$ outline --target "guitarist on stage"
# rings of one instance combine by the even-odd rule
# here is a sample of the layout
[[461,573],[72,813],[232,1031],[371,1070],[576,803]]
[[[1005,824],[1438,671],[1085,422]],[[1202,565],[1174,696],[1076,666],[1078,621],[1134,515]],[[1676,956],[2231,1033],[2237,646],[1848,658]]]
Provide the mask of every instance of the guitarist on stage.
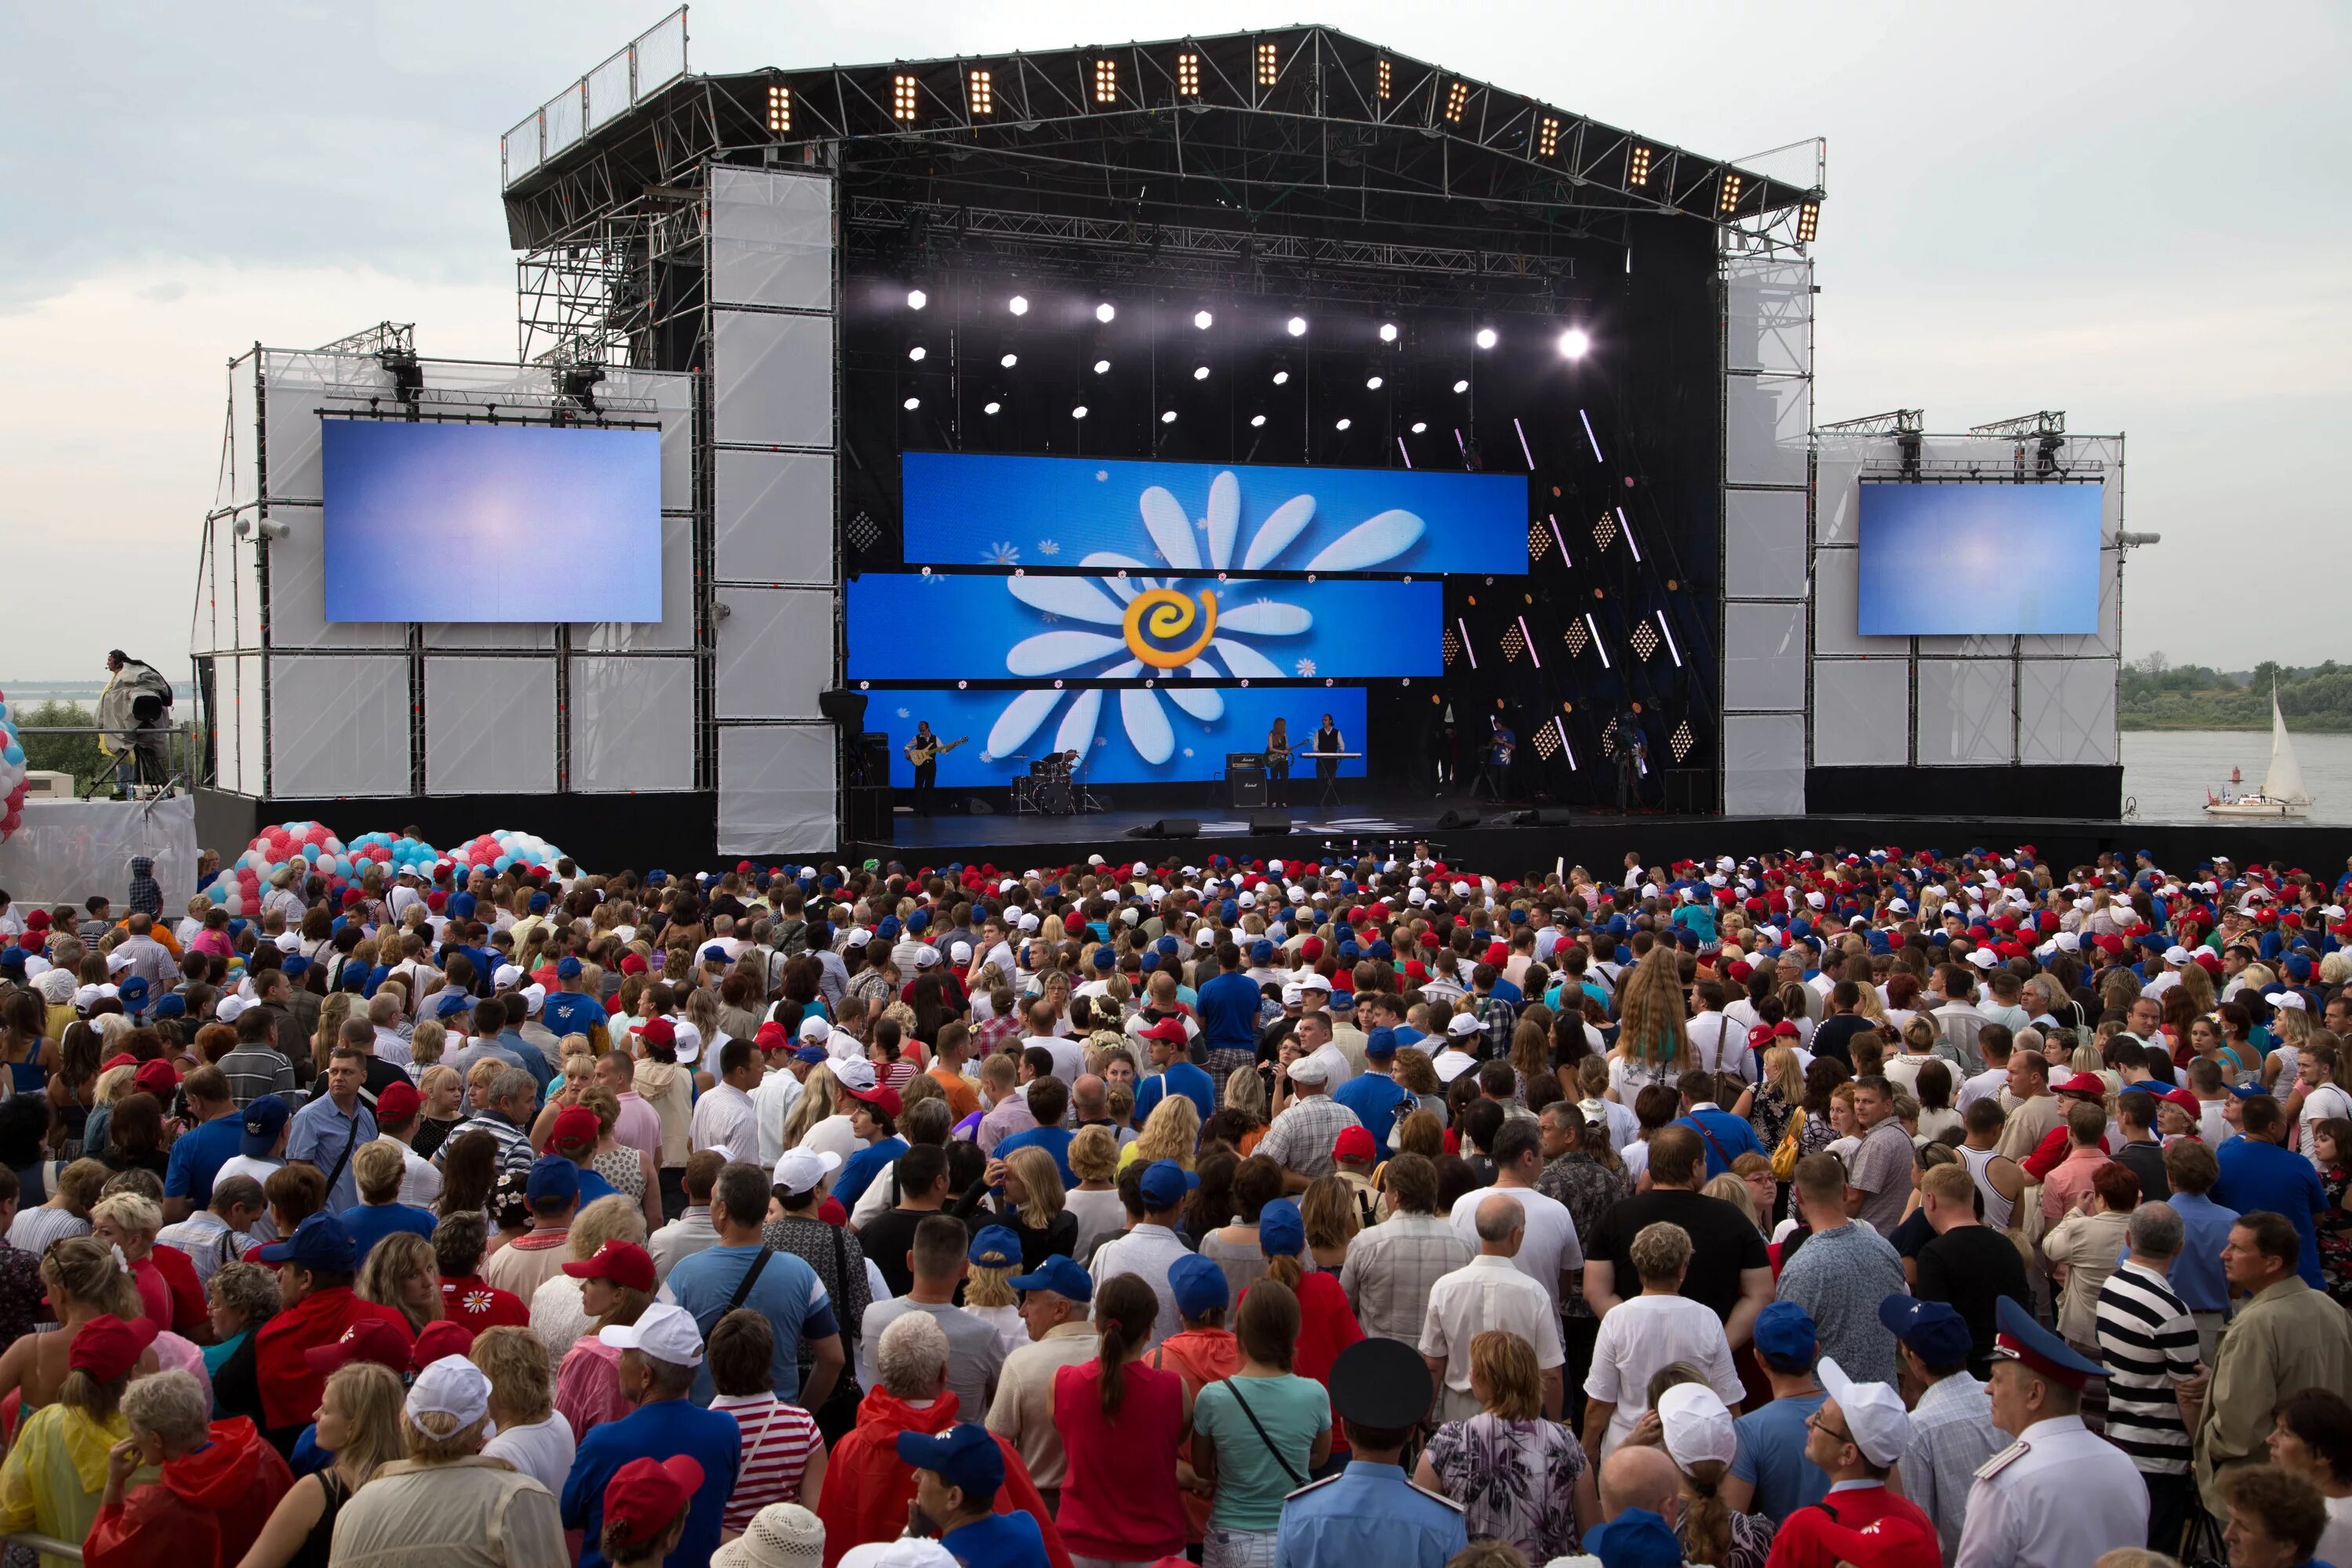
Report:
[[962,737],[943,743],[931,731],[927,721],[919,721],[914,735],[902,750],[913,767],[916,816],[931,815],[939,755],[964,744],[969,737]]

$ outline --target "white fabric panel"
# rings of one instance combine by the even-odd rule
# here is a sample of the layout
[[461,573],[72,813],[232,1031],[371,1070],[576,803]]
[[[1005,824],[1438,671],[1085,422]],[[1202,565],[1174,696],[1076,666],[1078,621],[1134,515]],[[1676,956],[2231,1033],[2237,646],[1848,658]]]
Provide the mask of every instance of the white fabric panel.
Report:
[[262,620],[258,548],[256,538],[234,539],[231,555],[236,646],[243,650],[257,650],[262,645]]
[[[288,525],[288,536],[266,542],[270,554],[270,615],[272,647],[280,650],[405,648],[406,626],[398,623],[326,622],[324,618],[322,507],[272,501],[267,513],[271,521]],[[429,563],[419,563],[418,571],[437,569]]]
[[712,379],[715,438],[721,444],[833,447],[835,440],[834,392],[834,322],[830,317],[773,314],[719,310],[713,311]]
[[271,728],[271,794],[278,797],[341,796],[406,796],[412,792],[408,660],[400,655],[361,656],[272,656],[270,665],[273,724]]
[[[257,655],[224,661],[234,668],[237,682],[225,710],[232,718],[237,784],[228,786],[247,795],[260,796],[266,794],[266,771],[264,758],[265,710],[261,658]],[[228,773],[228,763],[224,758],[222,773]]]
[[324,389],[330,385],[372,389],[389,401],[393,388],[392,375],[372,356],[267,351],[265,354],[264,418],[267,429],[267,467],[264,488],[268,498],[317,503],[321,498],[321,407],[366,411],[366,397],[328,398]]
[[714,715],[720,719],[813,719],[821,717],[817,695],[831,683],[834,658],[834,595],[830,590],[729,588],[715,594],[715,602],[728,612],[718,620],[714,675]]
[[1729,259],[1725,264],[1726,299],[1726,363],[1727,369],[1803,375],[1811,369],[1812,272],[1810,262],[1761,262]]
[[1967,636],[1923,636],[1915,639],[1917,650],[1922,655],[1941,655],[1977,658],[2012,658],[2015,655],[2019,639],[2013,635],[1970,635]]
[[1805,607],[1801,604],[1733,602],[1725,606],[1724,703],[1728,711],[1802,710],[1806,658]]
[[429,658],[425,662],[425,782],[427,794],[547,793],[555,787],[556,668],[552,659]]
[[1727,598],[1801,598],[1806,592],[1806,508],[1804,492],[1789,490],[1727,490],[1725,494],[1725,588]]
[[720,854],[830,852],[839,847],[835,812],[837,760],[835,735],[830,723],[814,725],[719,726],[718,732],[717,847]]
[[2116,707],[2118,664],[2108,659],[2024,660],[2020,664],[2019,761],[2027,763],[2081,763],[2113,764],[2120,761]]
[[1801,714],[1781,715],[1731,715],[1725,720],[1724,810],[1731,816],[1780,816],[1801,814],[1805,808],[1804,771],[1804,721]]
[[689,659],[584,657],[572,660],[570,689],[571,786],[581,793],[691,790],[695,784],[694,663]]
[[543,623],[428,623],[422,626],[422,639],[425,649],[540,651],[552,649],[555,641],[553,625]]
[[226,548],[223,541],[233,537],[233,520],[224,517],[207,523],[203,549],[200,553],[190,635],[190,654],[199,658],[219,651],[224,645],[220,622],[216,618],[215,561]]
[[1726,484],[1800,486],[1806,482],[1811,436],[1811,382],[1801,376],[1756,376],[1733,374],[1725,377]]
[[719,166],[712,170],[710,217],[710,297],[713,301],[814,310],[833,308],[833,183],[829,176]]
[[1816,660],[1812,672],[1813,702],[1812,758],[1815,766],[1900,765],[1909,762],[1910,667],[1907,659],[1848,660]]
[[1898,637],[1864,637],[1858,633],[1858,551],[1851,549],[1816,549],[1813,558],[1814,645],[1817,655],[1862,654],[1886,657],[1906,657],[1910,651],[1910,639]]
[[2042,657],[2115,659],[2120,657],[2121,581],[2124,561],[2122,551],[2111,548],[2102,552],[2100,566],[2099,632],[2095,636],[2030,636],[2020,638],[2021,652],[2027,658]]
[[1950,660],[1921,658],[1917,663],[1917,760],[1920,766],[2013,763],[2013,662],[2006,660]]
[[1860,477],[1865,461],[1891,460],[1897,455],[1892,441],[1861,440],[1832,437],[1822,441],[1815,469],[1814,541],[1817,545],[1853,545],[1858,543],[1858,506]]
[[834,577],[833,524],[835,510],[833,455],[720,449],[714,455],[715,574],[719,582],[831,584]]
[[[694,378],[688,374],[614,368],[608,370],[599,393],[610,396],[650,399],[656,404],[660,423],[661,467],[661,505],[665,511],[688,511],[693,510],[693,413]],[[642,412],[630,412],[614,416],[638,422],[646,417]]]
[[0,879],[19,910],[57,902],[80,902],[94,892],[110,897],[121,907],[129,900],[129,860],[135,855],[153,858],[153,876],[162,889],[166,914],[175,917],[195,889],[197,854],[194,796],[178,795],[144,803],[26,798],[20,827],[0,847]]
[[662,620],[657,623],[605,623],[574,626],[572,641],[576,652],[612,653],[689,650],[693,646],[695,620],[695,570],[691,517],[665,515],[662,520]]
[[230,400],[228,442],[230,449],[225,493],[218,497],[215,504],[243,506],[259,499],[260,480],[258,466],[260,372],[259,357],[251,353],[231,364],[228,370]]

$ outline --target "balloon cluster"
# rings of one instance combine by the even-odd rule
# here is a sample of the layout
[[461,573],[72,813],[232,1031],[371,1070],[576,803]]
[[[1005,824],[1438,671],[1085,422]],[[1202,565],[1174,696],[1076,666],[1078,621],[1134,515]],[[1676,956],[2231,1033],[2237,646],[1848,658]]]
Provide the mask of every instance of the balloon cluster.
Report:
[[5,700],[0,700],[0,842],[4,842],[20,827],[27,782],[27,762],[11,710]]
[[350,842],[348,856],[352,864],[352,875],[363,875],[366,864],[373,862],[384,866],[387,878],[404,870],[415,870],[420,877],[429,880],[440,855],[431,845],[406,835],[397,836],[380,830],[364,834]]
[[323,824],[304,820],[265,828],[206,890],[211,899],[234,916],[258,915],[264,893],[278,871],[298,861],[305,863],[305,875],[315,873],[337,882],[353,873],[353,864],[345,847]]
[[517,866],[552,869],[563,852],[536,835],[511,830],[495,830],[479,836],[449,851],[447,858],[464,870],[480,868],[501,873]]

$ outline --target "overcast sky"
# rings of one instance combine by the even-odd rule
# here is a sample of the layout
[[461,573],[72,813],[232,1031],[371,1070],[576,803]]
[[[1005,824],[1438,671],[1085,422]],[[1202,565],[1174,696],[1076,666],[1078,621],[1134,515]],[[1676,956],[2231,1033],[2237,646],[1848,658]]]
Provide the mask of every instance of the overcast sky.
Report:
[[[1233,5],[931,4],[791,6],[703,0],[692,8],[692,66],[711,72],[1157,38],[1312,19],[1709,155],[1738,156],[1821,134],[1830,153],[1818,261],[1817,417],[1924,405],[1936,431],[2043,408],[2064,408],[2074,430],[2128,433],[2127,521],[2166,542],[2132,556],[2126,577],[2126,651],[2245,668],[2264,657],[2305,663],[2347,653],[2324,584],[2338,574],[2352,301],[2344,157],[2352,142],[2352,9],[2340,5],[1849,4],[1342,4],[1302,18]],[[9,5],[0,18],[9,71],[0,125],[0,679],[101,679],[104,650],[121,645],[184,680],[200,520],[213,501],[225,419],[226,361],[254,342],[307,348],[384,319],[413,321],[428,356],[512,358],[515,276],[498,198],[499,132],[662,15],[656,3],[569,0],[562,5]]]

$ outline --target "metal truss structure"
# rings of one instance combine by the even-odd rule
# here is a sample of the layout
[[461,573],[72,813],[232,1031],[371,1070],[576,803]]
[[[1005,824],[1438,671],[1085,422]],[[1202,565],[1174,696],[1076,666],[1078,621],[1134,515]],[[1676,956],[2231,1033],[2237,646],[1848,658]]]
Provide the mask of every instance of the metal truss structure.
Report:
[[1889,412],[1829,423],[1819,426],[1820,433],[1856,436],[1874,436],[1916,434],[1923,431],[1925,411],[1921,409],[1897,409]]

